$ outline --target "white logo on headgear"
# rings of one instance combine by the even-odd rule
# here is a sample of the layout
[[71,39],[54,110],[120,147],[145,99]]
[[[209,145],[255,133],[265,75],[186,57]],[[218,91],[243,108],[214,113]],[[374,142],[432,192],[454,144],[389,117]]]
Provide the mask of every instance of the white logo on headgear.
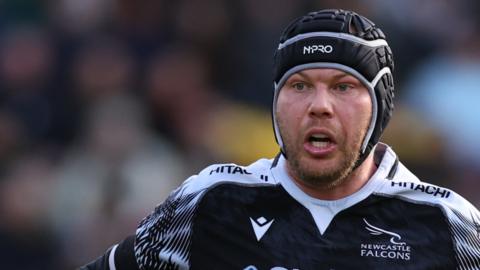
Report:
[[333,51],[333,46],[329,45],[311,45],[307,46],[304,46],[303,49],[303,54],[312,54],[316,52],[325,53],[329,54],[330,53]]

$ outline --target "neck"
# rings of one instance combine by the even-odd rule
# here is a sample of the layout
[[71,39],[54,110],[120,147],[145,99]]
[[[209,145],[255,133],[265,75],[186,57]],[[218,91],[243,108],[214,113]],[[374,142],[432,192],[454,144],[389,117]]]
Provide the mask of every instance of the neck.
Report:
[[335,200],[343,198],[348,196],[356,192],[362,188],[368,181],[375,172],[377,168],[375,164],[372,151],[368,157],[364,160],[362,164],[355,169],[344,179],[337,185],[333,186],[324,187],[311,185],[290,175],[296,185],[304,192],[310,196],[318,199],[325,200]]

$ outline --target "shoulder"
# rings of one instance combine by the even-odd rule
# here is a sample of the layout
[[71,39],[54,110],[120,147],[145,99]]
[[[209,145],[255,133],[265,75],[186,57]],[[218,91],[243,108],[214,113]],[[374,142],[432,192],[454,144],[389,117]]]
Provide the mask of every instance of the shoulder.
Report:
[[218,185],[230,183],[230,184],[249,185],[253,186],[260,185],[270,185],[274,184],[274,178],[270,176],[270,170],[273,161],[270,159],[260,159],[249,165],[243,166],[232,163],[216,164],[211,165],[202,170],[199,174],[191,176],[184,182],[180,188],[181,190],[181,194],[189,194],[196,193],[200,191],[205,191]]
[[477,225],[480,235],[480,214],[477,208],[462,196],[451,189],[426,182],[420,180],[403,165],[399,163],[398,170],[392,180],[385,180],[381,186],[376,192],[380,195],[396,198],[416,204],[429,205],[440,209],[452,227],[465,223],[467,227],[473,228]]
[[470,216],[478,214],[478,210],[467,200],[462,196],[451,189],[420,180],[409,171],[402,165],[400,163],[399,171],[392,180],[386,180],[378,192],[379,193],[386,196],[407,200],[413,203],[426,204],[441,208],[445,214],[449,216],[455,212],[464,216]]
[[474,265],[480,267],[480,255],[478,251],[480,248],[480,211],[462,196],[454,191],[450,189],[429,183],[421,181],[416,178],[406,177],[404,178],[396,177],[392,180],[387,180],[378,191],[379,195],[402,200],[414,204],[429,206],[436,209],[440,209],[448,226],[450,231],[450,235],[453,240],[455,253],[457,253],[459,262],[472,260],[479,263]]
[[271,160],[261,159],[247,166],[242,166],[234,164],[215,164],[207,167],[198,174],[190,177],[167,198],[163,203],[156,207],[154,211],[140,223],[136,231],[135,254],[139,266],[153,265],[157,269],[188,269],[189,253],[192,235],[192,226],[199,203],[208,191],[224,183],[235,183],[241,185],[261,186],[273,184],[273,179],[270,175]]
[[377,194],[406,200],[413,203],[424,204],[441,207],[442,209],[449,210],[453,210],[463,212],[468,212],[473,209],[475,209],[467,200],[453,190],[427,182],[421,180],[410,171],[401,163],[399,161],[398,166],[393,178],[382,179],[382,183],[376,191]]
[[420,180],[409,171],[402,165],[400,163],[399,173],[396,174],[394,178],[390,180],[386,180],[378,192],[384,195],[407,200],[413,203],[424,204],[440,207],[447,214],[453,211],[465,215],[469,215],[478,211],[471,203],[462,196],[451,189]]

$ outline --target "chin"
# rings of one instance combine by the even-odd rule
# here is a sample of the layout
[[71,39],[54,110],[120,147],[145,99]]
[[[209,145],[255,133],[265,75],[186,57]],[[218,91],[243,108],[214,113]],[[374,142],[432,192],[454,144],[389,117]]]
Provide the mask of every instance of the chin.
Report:
[[345,163],[340,158],[335,155],[332,155],[328,157],[321,157],[323,158],[314,157],[307,155],[306,155],[301,158],[300,159],[300,163],[301,167],[303,165],[307,166],[311,168],[310,170],[319,172],[326,171],[333,171],[338,170],[341,166],[338,165]]
[[317,171],[310,171],[312,172],[304,171],[301,180],[303,182],[309,186],[316,188],[325,189],[330,189],[338,186],[343,183],[346,178],[346,174],[344,171],[334,170],[329,171],[324,171],[320,173]]
[[297,167],[297,170],[301,171],[303,175],[312,177],[316,177],[321,178],[326,177],[337,174],[344,169],[342,166],[339,166],[339,161],[334,159],[320,159],[304,158],[306,159],[301,159]]
[[302,181],[309,185],[324,188],[332,188],[342,183],[352,170],[355,163],[346,158],[342,159],[337,156],[333,156],[330,158],[315,158],[308,156],[296,157],[294,157],[289,161],[292,173]]

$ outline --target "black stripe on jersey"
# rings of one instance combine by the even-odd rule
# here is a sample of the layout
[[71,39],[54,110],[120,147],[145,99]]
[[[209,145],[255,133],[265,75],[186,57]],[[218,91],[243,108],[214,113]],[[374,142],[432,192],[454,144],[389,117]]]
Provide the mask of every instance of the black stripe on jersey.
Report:
[[[452,209],[453,214],[455,215],[449,218],[454,240],[456,244],[455,246],[456,254],[459,265],[459,270],[467,270],[480,269],[480,238],[478,224],[476,224],[474,220],[471,220],[463,215],[459,212]],[[472,216],[473,219],[473,213]]]
[[397,156],[395,160],[395,161],[390,170],[387,177],[388,180],[393,180],[394,177],[397,171],[399,163],[399,160]]
[[271,169],[277,166],[278,163],[280,158],[281,158],[282,153],[281,152],[277,154],[274,159],[270,168]]

